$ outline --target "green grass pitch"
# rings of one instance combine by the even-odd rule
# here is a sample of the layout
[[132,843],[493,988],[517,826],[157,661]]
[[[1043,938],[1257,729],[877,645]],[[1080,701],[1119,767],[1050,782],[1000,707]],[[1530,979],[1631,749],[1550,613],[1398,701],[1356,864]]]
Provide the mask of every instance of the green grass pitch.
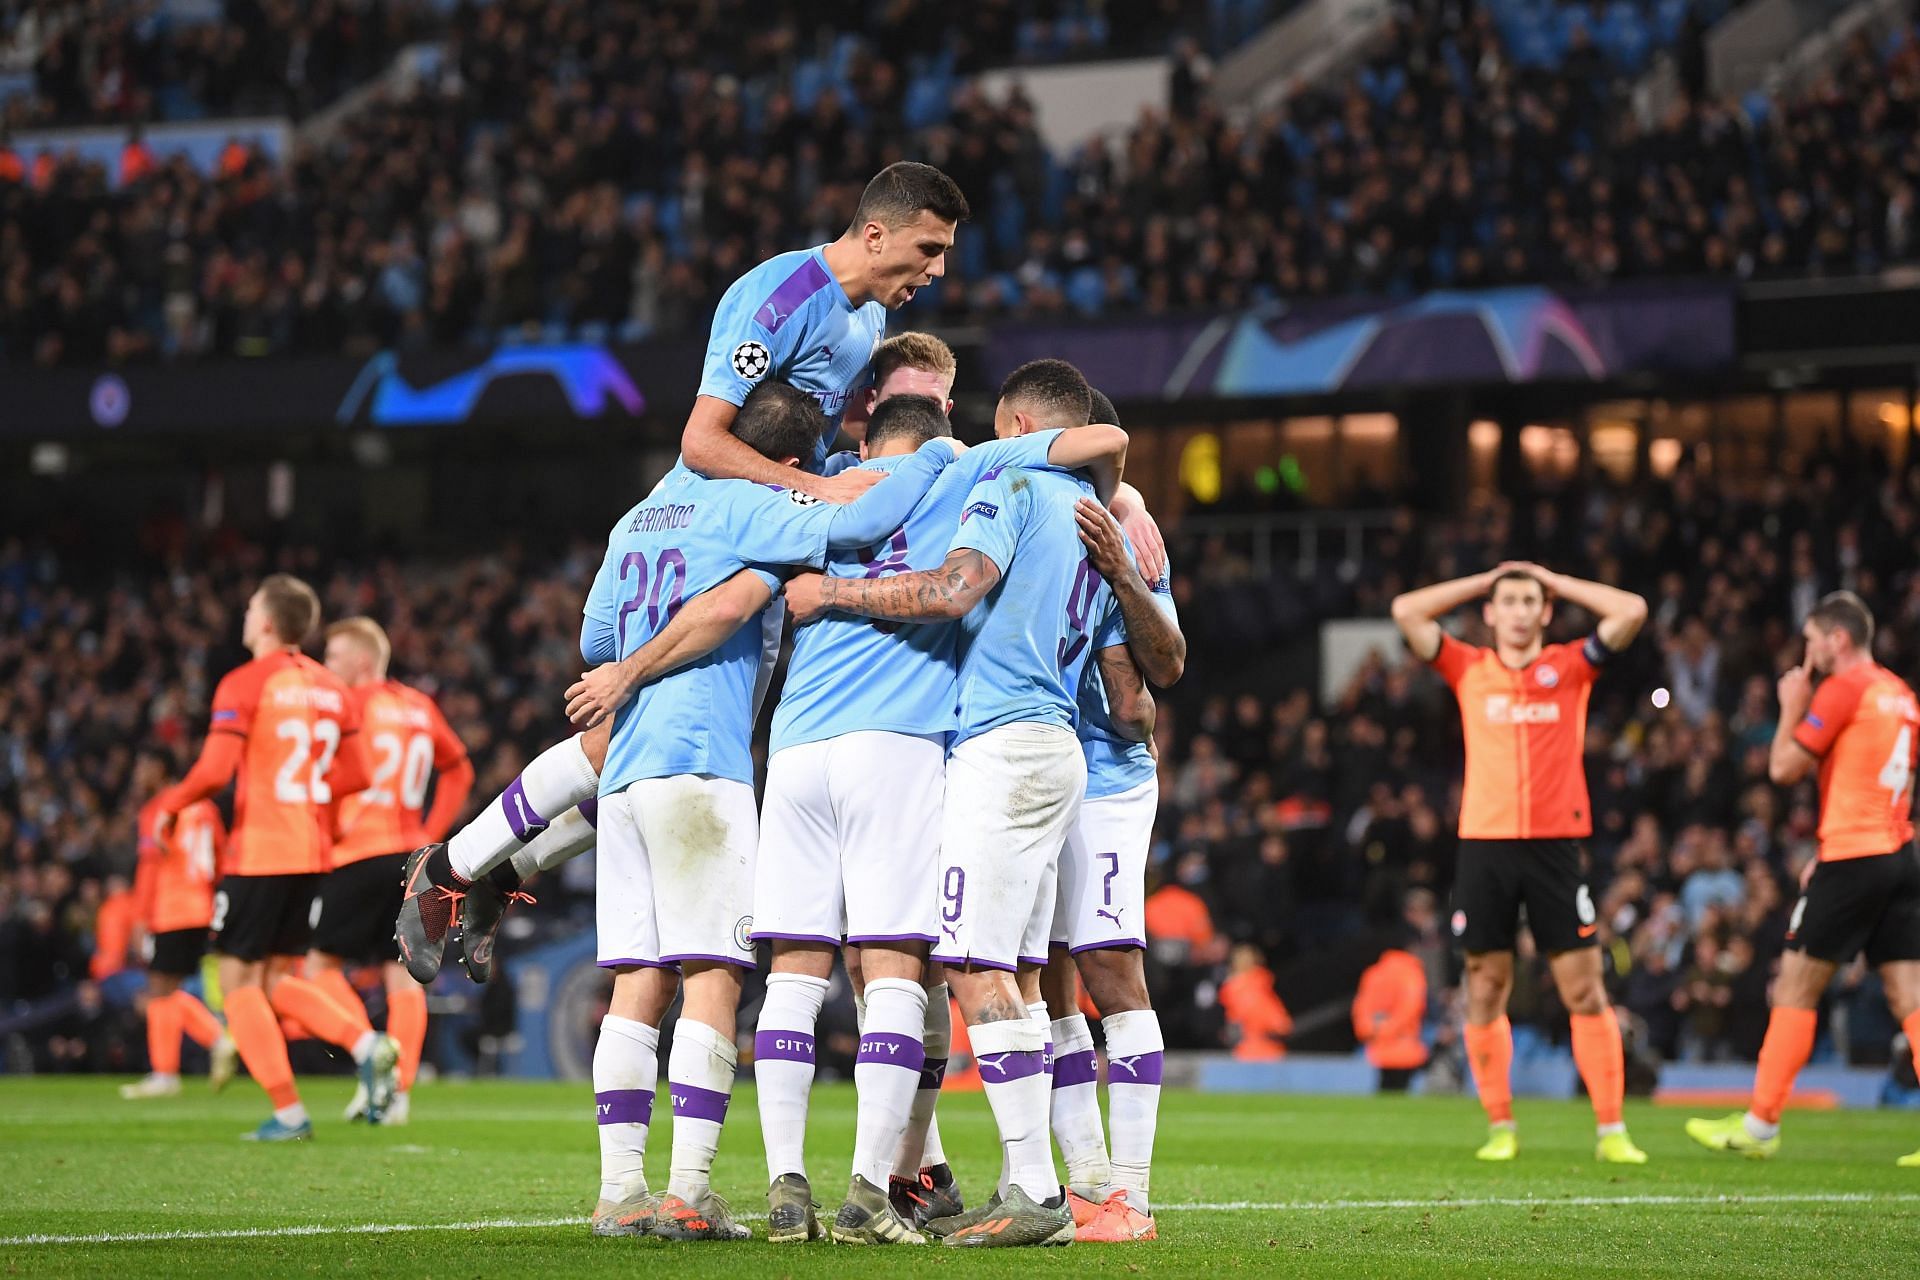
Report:
[[[1790,1114],[1782,1156],[1766,1163],[1710,1155],[1684,1139],[1681,1111],[1634,1105],[1628,1122],[1653,1163],[1633,1170],[1593,1162],[1590,1113],[1579,1103],[1521,1103],[1522,1159],[1510,1166],[1480,1166],[1470,1156],[1484,1129],[1470,1100],[1166,1095],[1154,1187],[1161,1238],[1154,1244],[976,1252],[618,1241],[592,1240],[583,1225],[597,1186],[597,1151],[586,1084],[446,1082],[418,1089],[410,1128],[373,1130],[339,1121],[348,1083],[326,1078],[306,1088],[319,1133],[313,1144],[260,1148],[236,1140],[265,1114],[264,1098],[243,1081],[217,1099],[192,1080],[180,1099],[125,1104],[107,1078],[0,1080],[0,1272],[8,1276],[109,1275],[499,1275],[934,1276],[1141,1275],[1817,1277],[1920,1275],[1920,1174],[1892,1163],[1920,1143],[1920,1116],[1883,1112]],[[844,1187],[854,1119],[850,1086],[817,1090],[808,1152],[816,1190],[830,1213]],[[764,1174],[753,1091],[737,1091],[714,1180],[744,1214],[763,1210]],[[999,1164],[986,1103],[977,1093],[943,1100],[941,1127],[968,1197],[983,1195]],[[664,1185],[670,1134],[665,1123],[653,1135],[655,1184]]]

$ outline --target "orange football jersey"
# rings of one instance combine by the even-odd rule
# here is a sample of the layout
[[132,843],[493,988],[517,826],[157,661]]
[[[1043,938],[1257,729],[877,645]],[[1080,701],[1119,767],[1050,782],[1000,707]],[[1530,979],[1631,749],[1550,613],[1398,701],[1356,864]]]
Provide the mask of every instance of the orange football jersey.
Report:
[[466,759],[465,749],[430,696],[397,681],[390,680],[350,691],[359,705],[362,738],[369,756],[371,780],[367,789],[341,802],[341,834],[332,851],[333,865],[338,866],[377,856],[409,851],[428,841],[423,818],[431,777],[455,768]]
[[154,821],[159,811],[158,797],[142,807],[139,817],[139,859],[134,889],[141,922],[151,934],[208,927],[213,917],[214,894],[226,848],[227,833],[218,808],[209,800],[196,801],[180,812],[164,850],[154,837]]
[[1888,854],[1904,848],[1916,834],[1911,814],[1915,730],[1920,724],[1920,707],[1906,682],[1870,660],[1823,680],[1814,694],[1808,713],[1794,731],[1794,740],[1820,759],[1819,782],[1821,805],[1819,858],[1830,861]]
[[1458,833],[1461,838],[1486,840],[1581,838],[1591,835],[1592,818],[1583,760],[1588,699],[1598,669],[1583,645],[1548,645],[1530,665],[1518,671],[1503,665],[1494,649],[1471,646],[1445,633],[1432,665],[1454,691],[1461,712],[1465,750],[1465,776]]

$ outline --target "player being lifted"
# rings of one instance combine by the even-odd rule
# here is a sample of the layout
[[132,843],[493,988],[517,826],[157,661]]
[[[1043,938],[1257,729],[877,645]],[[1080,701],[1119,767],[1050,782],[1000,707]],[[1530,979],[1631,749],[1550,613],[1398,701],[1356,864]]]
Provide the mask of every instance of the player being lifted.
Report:
[[[755,1069],[769,1169],[769,1240],[802,1242],[820,1236],[802,1153],[815,1057],[816,1024],[840,944],[859,948],[864,1005],[855,1080],[859,1096],[852,1179],[846,1201],[828,1230],[841,1243],[925,1243],[889,1201],[888,1188],[927,1060],[927,951],[936,938],[935,873],[946,772],[946,738],[955,729],[956,631],[949,624],[902,625],[831,615],[799,631],[773,727],[763,822],[764,852],[755,875],[755,937],[772,941],[773,965],[756,1033]],[[945,473],[902,525],[868,547],[831,558],[829,572],[837,578],[879,578],[940,565],[971,491],[985,476],[1004,467],[1101,467],[1103,497],[1115,489],[1127,439],[1117,428],[1081,426],[1001,440],[970,450]],[[884,398],[867,426],[862,466],[884,473],[906,465],[923,443],[952,435],[942,401],[919,394]],[[921,1152],[916,1146],[903,1166],[917,1175]]]
[[[1708,1147],[1763,1159],[1777,1153],[1782,1108],[1814,1045],[1819,1003],[1838,969],[1862,951],[1882,978],[1887,1001],[1920,1065],[1920,855],[1914,848],[1913,800],[1914,738],[1920,727],[1920,708],[1909,685],[1872,659],[1873,616],[1858,596],[1843,590],[1822,599],[1804,622],[1805,660],[1778,679],[1779,719],[1771,748],[1769,774],[1776,785],[1793,786],[1817,768],[1820,797],[1819,851],[1790,920],[1748,1111],[1717,1120],[1691,1119],[1687,1134]],[[1920,1150],[1897,1160],[1901,1167],[1920,1168]]]
[[296,1088],[278,1018],[292,1018],[320,1038],[352,1052],[376,1112],[384,1109],[393,1089],[398,1043],[372,1029],[362,1008],[344,1008],[324,988],[298,975],[311,937],[311,912],[321,877],[328,867],[336,800],[365,788],[368,778],[356,708],[345,684],[299,649],[319,621],[319,601],[305,581],[278,573],[265,578],[246,606],[242,640],[254,658],[223,678],[213,694],[210,729],[201,756],[185,779],[160,797],[154,822],[155,840],[167,848],[182,810],[235,782],[234,824],[211,927],[230,1033],[249,1071],[274,1103],[274,1113],[249,1137],[263,1142],[311,1138],[311,1124]]
[[[1634,640],[1647,616],[1646,602],[1635,594],[1511,561],[1485,573],[1411,591],[1392,601],[1392,617],[1415,656],[1432,665],[1453,689],[1460,707],[1466,755],[1452,929],[1466,956],[1467,1013],[1465,1035],[1469,1064],[1492,1130],[1477,1158],[1510,1161],[1519,1151],[1511,1104],[1512,1035],[1506,1012],[1513,984],[1513,949],[1521,907],[1569,1014],[1574,1058],[1599,1123],[1596,1158],[1613,1164],[1645,1163],[1623,1124],[1624,1060],[1620,1030],[1604,988],[1594,905],[1586,882],[1584,840],[1593,830],[1583,756],[1589,690],[1602,665]],[[1445,633],[1436,620],[1473,599],[1483,599],[1482,615],[1495,640],[1490,649],[1470,646]],[[1558,598],[1596,615],[1597,629],[1583,643],[1546,645],[1544,636]]]
[[[983,478],[967,496],[958,531],[940,568],[877,578],[800,576],[788,584],[788,598],[800,621],[834,610],[901,623],[962,619],[957,731],[948,761],[939,868],[940,936],[932,956],[944,964],[965,1017],[1002,1143],[1007,1185],[1004,1196],[966,1213],[927,1224],[948,1245],[962,1247],[1068,1244],[1075,1224],[1053,1171],[1048,1132],[1049,1090],[1044,1068],[1045,1031],[1031,1017],[1015,975],[1043,963],[1052,920],[1058,856],[1085,787],[1085,761],[1073,730],[1077,686],[1088,661],[1099,661],[1117,721],[1143,739],[1151,726],[1152,703],[1126,650],[1124,629],[1107,586],[1082,556],[1072,501],[1093,491],[1085,481],[1057,472],[1008,467]],[[994,431],[1000,438],[1087,422],[1091,391],[1072,365],[1049,359],[1020,367],[1003,384]]]
[[[843,236],[827,245],[776,255],[744,274],[722,297],[712,325],[699,392],[682,437],[681,470],[776,485],[832,502],[848,502],[878,479],[864,470],[826,479],[817,473],[829,451],[847,401],[870,380],[870,365],[891,311],[945,272],[945,255],[970,210],[957,184],[933,166],[902,161],[881,171],[868,185]],[[592,817],[574,810],[595,795],[607,748],[605,727],[575,736],[540,754],[448,845],[451,876],[444,884],[411,880],[398,931],[407,967],[423,983],[437,974],[448,935],[457,923],[463,962],[475,981],[485,981],[505,896],[535,865],[551,865],[593,845]],[[729,427],[749,393],[766,379],[782,381],[813,395],[823,410],[820,435],[790,465],[764,456],[735,437]],[[776,605],[763,619],[777,650],[781,613]],[[513,869],[515,854],[537,842],[537,847]],[[770,659],[756,687],[764,692]]]
[[[935,442],[902,464],[891,482],[844,506],[818,505],[776,486],[709,479],[678,469],[615,526],[585,609],[581,652],[590,663],[621,659],[659,637],[683,599],[731,583],[745,570],[759,597],[744,626],[707,657],[646,686],[615,718],[601,795],[595,914],[599,963],[616,974],[595,1054],[594,1076],[603,1176],[592,1228],[599,1235],[653,1234],[680,1240],[743,1239],[749,1234],[710,1187],[710,1172],[735,1077],[735,1018],[743,972],[754,967],[751,908],[757,829],[750,742],[761,639],[750,619],[771,602],[779,581],[769,569],[794,564],[820,566],[829,551],[870,545],[896,530],[953,456],[946,442]],[[730,430],[768,459],[790,463],[821,435],[823,416],[814,397],[783,384],[766,383],[749,395]],[[658,1072],[658,1029],[668,1004],[685,987],[667,1068],[675,1122],[668,1194],[656,1200],[645,1183],[644,1154]]]
[[[387,676],[392,646],[383,628],[370,617],[351,617],[332,624],[326,630],[325,666],[350,688],[360,717],[362,737],[371,758],[369,787],[340,801],[340,834],[332,849],[332,868],[320,886],[319,911],[307,964],[307,975],[327,989],[346,1009],[364,1008],[343,967],[377,964],[383,971],[389,1030],[400,1046],[396,1094],[383,1115],[372,1116],[365,1090],[357,1091],[347,1110],[348,1119],[369,1118],[388,1125],[408,1123],[410,1092],[425,1041],[427,1017],[426,992],[399,965],[390,926],[400,902],[400,880],[407,853],[424,842],[443,838],[466,802],[475,774],[464,747],[430,696]],[[437,775],[431,811],[427,811],[427,788]]]
[[165,760],[156,752],[142,751],[135,762],[135,792],[150,795],[137,817],[138,859],[134,888],[138,926],[147,939],[147,1016],[150,1074],[138,1082],[122,1086],[120,1095],[128,1100],[178,1095],[182,1032],[211,1054],[210,1082],[217,1091],[231,1079],[237,1061],[233,1043],[208,1007],[181,984],[200,971],[214,909],[214,888],[228,839],[224,824],[212,801],[201,800],[182,809],[166,848],[155,837],[159,792],[166,771]]

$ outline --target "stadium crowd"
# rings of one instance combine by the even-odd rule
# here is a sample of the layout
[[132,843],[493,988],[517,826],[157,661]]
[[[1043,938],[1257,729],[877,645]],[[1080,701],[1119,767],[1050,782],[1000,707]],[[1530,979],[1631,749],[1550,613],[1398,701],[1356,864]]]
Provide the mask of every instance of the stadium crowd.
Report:
[[[1593,881],[1611,988],[1644,1051],[1666,1058],[1751,1058],[1766,1024],[1766,988],[1818,819],[1811,783],[1783,791],[1765,777],[1776,670],[1794,655],[1797,621],[1824,591],[1848,586],[1879,610],[1878,658],[1910,680],[1920,671],[1920,473],[1890,474],[1865,458],[1821,457],[1800,486],[1778,479],[1752,494],[1717,488],[1685,464],[1667,481],[1487,505],[1456,521],[1402,515],[1399,530],[1376,538],[1359,573],[1261,579],[1230,540],[1175,538],[1176,592],[1193,646],[1189,670],[1223,677],[1162,702],[1162,792],[1146,922],[1170,1040],[1265,1056],[1284,1051],[1288,1011],[1275,994],[1356,936],[1403,944],[1426,962],[1441,1043],[1453,1025],[1447,909],[1460,771],[1458,716],[1446,687],[1387,646],[1328,704],[1315,700],[1307,671],[1285,672],[1244,657],[1275,652],[1325,617],[1380,615],[1403,586],[1466,573],[1514,554],[1643,591],[1653,608],[1646,635],[1604,674],[1593,699],[1587,763],[1596,817]],[[273,567],[302,572],[320,585],[328,618],[367,611],[389,626],[396,674],[434,691],[477,763],[476,800],[493,795],[563,727],[559,694],[577,670],[578,607],[598,555],[590,542],[447,561],[329,563],[307,547],[270,552],[228,534],[197,541],[163,520],[151,526],[140,557],[113,563],[14,542],[0,545],[0,1014],[79,986],[62,1063],[103,1065],[85,1030],[104,1016],[88,977],[119,968],[119,957],[96,955],[100,910],[130,871],[137,797],[128,791],[134,750],[144,744],[189,761],[213,682],[239,659],[238,617],[250,585]],[[1533,981],[1518,985],[1512,1019],[1544,1042],[1564,1035],[1565,1017],[1536,956]],[[1885,1053],[1870,992],[1839,997],[1858,1055]],[[580,900],[566,885],[542,887],[540,912],[563,913]],[[1553,638],[1579,638],[1587,621],[1568,612],[1555,620]]]
[[[131,183],[79,162],[23,166],[0,128],[0,359],[58,364],[168,356],[343,351],[562,333],[592,341],[698,329],[740,270],[773,252],[837,235],[871,172],[908,155],[937,164],[959,180],[977,210],[941,285],[915,307],[953,319],[1219,308],[1261,301],[1539,281],[1599,284],[1629,276],[1849,274],[1920,255],[1915,203],[1920,176],[1920,49],[1910,29],[1880,48],[1858,39],[1830,75],[1795,96],[1733,103],[1683,98],[1663,120],[1641,123],[1614,68],[1578,23],[1553,61],[1515,56],[1493,11],[1466,0],[1411,0],[1348,78],[1305,88],[1259,119],[1238,122],[1207,100],[1207,60],[1187,42],[1172,63],[1172,113],[1144,112],[1129,134],[1051,156],[1021,91],[991,102],[967,73],[1025,48],[1019,5],[883,5],[859,37],[816,57],[800,20],[746,21],[738,7],[565,3],[484,5],[454,24],[439,65],[281,162],[237,144],[210,175],[145,154]],[[1143,0],[1109,25],[1166,44],[1180,35],[1175,6]],[[265,39],[286,42],[276,22],[317,23],[348,8],[266,6]],[[80,58],[89,75],[110,74],[114,57]],[[399,4],[375,30],[405,25]],[[61,100],[100,97],[90,81]],[[358,44],[334,59],[358,67]]]

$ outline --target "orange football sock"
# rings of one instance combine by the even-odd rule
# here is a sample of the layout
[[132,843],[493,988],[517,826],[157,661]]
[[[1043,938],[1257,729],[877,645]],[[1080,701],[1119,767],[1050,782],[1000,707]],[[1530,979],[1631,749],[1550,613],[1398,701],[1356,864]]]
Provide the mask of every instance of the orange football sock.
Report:
[[366,1017],[364,1001],[341,969],[325,969],[316,975],[309,975],[308,979],[320,987],[338,1004],[350,1013],[357,1013],[362,1017]]
[[1570,1016],[1572,1049],[1578,1071],[1587,1089],[1598,1125],[1619,1124],[1622,1119],[1624,1088],[1624,1051],[1618,1023],[1614,1012],[1610,1009],[1599,1015],[1574,1015]]
[[178,1075],[180,1068],[182,1023],[181,1014],[171,993],[167,996],[150,1000],[147,1009],[147,1027],[150,1064],[152,1072],[165,1075]]
[[299,1100],[284,1040],[281,1036],[277,1018],[264,992],[257,987],[245,987],[227,993],[225,1001],[230,1033],[249,1072],[267,1093],[276,1109],[294,1106]]
[[411,1089],[423,1051],[428,1015],[425,991],[409,979],[399,990],[389,989],[388,1033],[399,1042],[398,1087],[402,1093]]
[[1508,1018],[1504,1015],[1483,1026],[1465,1025],[1465,1040],[1470,1068],[1481,1101],[1491,1123],[1510,1123],[1512,1119],[1512,1101],[1510,1075],[1513,1047],[1511,1026]]
[[1751,1106],[1754,1115],[1767,1123],[1777,1124],[1795,1078],[1810,1057],[1814,1044],[1817,1022],[1816,1010],[1776,1007],[1771,1011],[1767,1031],[1759,1055]]
[[1908,1039],[1910,1051],[1914,1059],[1916,1074],[1920,1076],[1920,1010],[1916,1010],[1903,1021],[1902,1025]]
[[171,1001],[179,1012],[185,1033],[203,1048],[211,1048],[223,1033],[221,1023],[201,1000],[183,988],[172,995]]
[[315,1036],[350,1052],[371,1027],[363,1007],[345,1008],[322,988],[310,980],[289,976],[281,978],[275,986],[272,997],[272,1008],[284,1016],[298,1022]]

